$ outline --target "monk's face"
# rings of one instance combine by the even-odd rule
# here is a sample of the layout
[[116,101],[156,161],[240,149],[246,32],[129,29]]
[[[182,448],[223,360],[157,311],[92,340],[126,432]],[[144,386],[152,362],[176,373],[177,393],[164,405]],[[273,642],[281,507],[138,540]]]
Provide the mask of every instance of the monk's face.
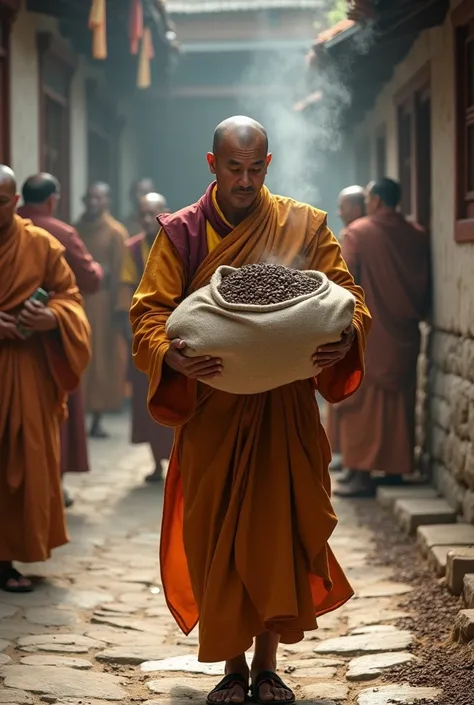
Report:
[[160,227],[156,219],[156,216],[169,211],[165,203],[150,202],[145,199],[147,198],[141,198],[139,205],[139,215],[141,226],[147,238],[154,238],[157,234]]
[[343,196],[339,198],[339,208],[338,212],[341,219],[345,226],[347,226],[354,221],[364,215],[362,209],[360,205],[354,202],[354,200],[347,196]]
[[19,195],[16,194],[14,189],[10,183],[0,183],[0,230],[7,228],[11,225],[14,217],[19,199]]
[[268,166],[271,160],[271,154],[267,154],[267,147],[266,142],[262,136],[258,135],[250,142],[242,142],[237,136],[230,134],[223,139],[216,154],[208,153],[207,158],[211,173],[215,174],[221,202],[229,208],[235,211],[245,210],[250,207],[264,184]]
[[109,196],[105,189],[93,187],[88,190],[84,200],[87,215],[92,218],[97,218],[107,211],[110,206]]

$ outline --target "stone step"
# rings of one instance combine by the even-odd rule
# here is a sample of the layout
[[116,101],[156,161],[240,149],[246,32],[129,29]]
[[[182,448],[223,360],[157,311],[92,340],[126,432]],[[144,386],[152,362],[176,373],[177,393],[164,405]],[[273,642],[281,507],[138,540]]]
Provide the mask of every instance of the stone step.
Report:
[[459,612],[455,620],[453,635],[454,640],[463,643],[468,643],[474,640],[474,609],[466,609]]
[[450,550],[447,555],[447,562],[446,573],[447,585],[450,591],[455,595],[461,595],[463,591],[465,574],[474,573],[474,548],[466,547],[463,549]]
[[461,554],[469,547],[456,545],[451,546],[434,546],[430,548],[427,556],[429,564],[433,569],[438,577],[443,578],[446,574],[448,552],[453,551],[454,553]]
[[398,524],[405,533],[409,535],[415,534],[418,526],[431,525],[452,524],[456,523],[456,513],[444,499],[411,498],[409,499],[398,499],[394,505],[394,514]]
[[472,574],[468,574],[464,576],[463,587],[463,596],[465,605],[469,609],[474,609],[474,573]]
[[424,556],[427,557],[430,549],[435,546],[448,546],[457,545],[469,547],[474,546],[474,526],[462,523],[457,524],[443,525],[430,525],[417,527],[417,542]]
[[432,487],[428,485],[421,486],[411,486],[389,487],[379,487],[377,491],[377,500],[379,504],[385,508],[391,509],[397,500],[402,499],[435,499],[439,497],[439,493]]

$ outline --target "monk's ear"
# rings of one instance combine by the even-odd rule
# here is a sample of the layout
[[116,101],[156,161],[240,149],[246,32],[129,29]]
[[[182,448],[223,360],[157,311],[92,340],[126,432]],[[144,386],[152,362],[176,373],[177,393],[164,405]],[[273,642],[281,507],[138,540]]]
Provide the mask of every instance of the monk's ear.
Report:
[[14,203],[15,207],[17,206],[20,199],[20,195],[18,194],[16,194],[14,198]]
[[267,168],[270,164],[272,160],[272,155],[273,154],[269,153],[266,158],[266,166]]
[[216,174],[215,157],[215,156],[212,152],[208,152],[206,156],[207,162],[209,166],[209,168],[212,174]]

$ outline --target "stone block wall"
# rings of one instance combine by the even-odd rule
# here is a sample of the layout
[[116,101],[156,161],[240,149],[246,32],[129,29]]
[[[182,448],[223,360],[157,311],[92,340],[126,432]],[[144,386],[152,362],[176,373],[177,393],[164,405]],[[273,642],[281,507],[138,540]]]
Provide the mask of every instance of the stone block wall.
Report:
[[474,523],[474,339],[438,330],[433,330],[430,343],[430,365],[428,382],[426,450],[430,459],[434,483],[450,504],[467,522]]

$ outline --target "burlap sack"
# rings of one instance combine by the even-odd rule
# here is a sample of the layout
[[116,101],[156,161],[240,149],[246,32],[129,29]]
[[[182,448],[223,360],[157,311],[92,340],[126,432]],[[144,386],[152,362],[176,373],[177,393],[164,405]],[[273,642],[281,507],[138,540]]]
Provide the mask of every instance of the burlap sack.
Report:
[[179,338],[186,342],[185,354],[191,356],[209,356],[223,359],[223,371],[219,376],[203,381],[214,388],[236,394],[252,394],[264,392],[296,381],[311,378],[320,372],[313,365],[312,356],[320,345],[338,341],[342,332],[352,321],[356,301],[351,293],[331,281],[322,272],[306,271],[307,276],[321,280],[321,285],[317,291],[294,298],[285,302],[263,306],[227,303],[217,290],[223,278],[236,270],[232,267],[220,266],[209,284],[186,298],[169,317],[166,329],[169,340]]

